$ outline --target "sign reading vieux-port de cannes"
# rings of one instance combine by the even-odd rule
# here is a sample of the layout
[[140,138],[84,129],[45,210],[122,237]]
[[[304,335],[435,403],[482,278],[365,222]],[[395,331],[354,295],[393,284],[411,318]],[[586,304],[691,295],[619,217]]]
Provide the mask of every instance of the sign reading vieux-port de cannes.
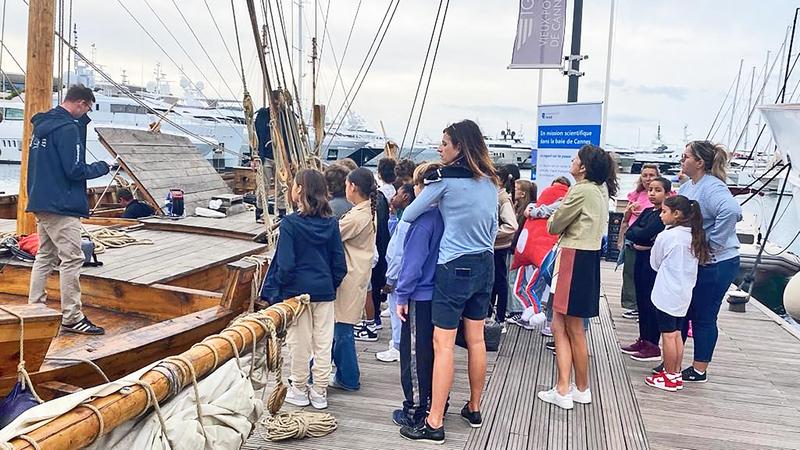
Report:
[[587,102],[585,103],[574,103],[543,105],[539,105],[538,112],[537,148],[532,156],[535,160],[535,165],[531,173],[532,180],[536,181],[540,192],[552,183],[554,179],[560,176],[567,176],[571,178],[569,172],[570,162],[582,145],[587,144],[600,145],[602,110],[602,102]]

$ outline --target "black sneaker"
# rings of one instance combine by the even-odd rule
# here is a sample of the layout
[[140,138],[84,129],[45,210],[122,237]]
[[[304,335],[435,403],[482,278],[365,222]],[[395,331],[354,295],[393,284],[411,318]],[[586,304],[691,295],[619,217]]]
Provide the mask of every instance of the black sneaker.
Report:
[[513,323],[515,324],[521,319],[522,315],[521,313],[514,313],[506,317],[505,322],[508,323]]
[[664,371],[664,364],[662,361],[662,363],[655,367],[651,369],[651,372],[654,374],[658,374]]
[[545,347],[550,350],[553,351],[555,351],[555,343],[554,341],[550,341],[545,343]]
[[94,325],[86,316],[80,321],[71,325],[61,324],[62,329],[65,331],[83,334],[92,335],[101,335],[105,334],[104,328]]
[[475,428],[480,428],[482,424],[482,420],[481,416],[480,411],[471,412],[469,408],[469,403],[466,403],[462,409],[460,414],[462,418],[468,422],[470,427]]
[[682,371],[682,377],[684,382],[690,382],[703,383],[707,382],[707,372],[701,374],[696,371],[693,366],[690,366]]
[[400,428],[400,433],[402,437],[408,440],[438,444],[443,444],[445,441],[445,435],[444,426],[436,429],[432,428],[427,424],[427,420],[423,420],[422,423],[415,427],[409,427],[405,426]]
[[354,330],[354,340],[361,341],[374,342],[378,340],[378,335],[376,330],[374,330],[374,325],[371,327],[364,324]]
[[417,424],[412,417],[408,414],[402,409],[397,409],[393,411],[392,417],[393,423],[399,426],[404,427],[415,427]]

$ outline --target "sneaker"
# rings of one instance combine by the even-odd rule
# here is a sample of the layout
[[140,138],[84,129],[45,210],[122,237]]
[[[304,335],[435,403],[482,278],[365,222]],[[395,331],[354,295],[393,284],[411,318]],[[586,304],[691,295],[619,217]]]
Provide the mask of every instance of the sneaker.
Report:
[[362,341],[373,342],[378,340],[378,335],[374,325],[370,326],[369,324],[364,324],[361,327],[354,329],[354,339],[358,341]]
[[61,324],[61,328],[65,331],[77,333],[81,334],[94,335],[101,335],[105,334],[104,328],[94,325],[88,318],[84,316],[82,320],[76,323],[71,325]]
[[553,341],[549,341],[545,343],[545,347],[550,350],[554,352],[555,350],[555,342]]
[[285,401],[290,404],[300,407],[304,407],[310,404],[309,396],[308,392],[304,392],[297,388],[294,384],[290,384],[286,394]]
[[658,374],[653,375],[645,378],[645,383],[649,386],[653,387],[670,392],[674,392],[678,390],[677,384],[669,375],[662,371]]
[[380,352],[376,353],[377,360],[384,362],[394,362],[399,361],[400,357],[400,352],[391,345],[390,348],[385,351]]
[[547,391],[540,391],[537,395],[540,400],[553,404],[561,408],[569,410],[574,408],[573,398],[571,392],[569,392],[565,395],[559,394],[557,389],[558,388],[554,387]]
[[682,382],[690,382],[703,383],[707,382],[707,372],[702,373],[702,374],[696,371],[692,365],[682,371]]
[[422,423],[415,427],[404,426],[399,430],[402,437],[408,440],[438,444],[443,444],[445,441],[445,435],[444,426],[434,429],[428,425],[427,420],[423,420]]
[[392,419],[393,423],[399,426],[404,427],[414,427],[417,425],[412,417],[406,413],[403,409],[395,409],[392,414]]
[[654,374],[660,374],[658,373],[664,372],[665,368],[664,363],[662,362],[657,366],[651,369],[651,372]]
[[523,319],[521,315],[518,316],[520,317],[516,317],[511,323],[513,323],[523,328],[529,330],[531,330],[535,327],[527,321]]
[[551,337],[554,335],[550,326],[544,326],[540,332],[542,336],[547,337]]
[[327,409],[328,405],[326,392],[321,393],[317,393],[313,387],[309,389],[308,398],[312,407],[316,409]]
[[660,348],[656,345],[644,340],[639,351],[630,355],[633,360],[640,361],[656,361],[661,359],[661,352]]
[[468,422],[469,426],[473,428],[480,428],[482,424],[482,420],[481,415],[479,410],[474,412],[469,409],[469,403],[467,402],[462,409],[460,413],[461,417]]
[[682,374],[683,373],[679,372],[676,374],[672,374],[675,376],[671,376],[673,381],[676,383],[677,389],[678,390],[682,390],[684,386],[683,383],[683,379]]
[[622,315],[623,318],[632,320],[634,319],[638,319],[639,313],[638,315],[638,310],[627,310],[629,311],[625,311]]
[[388,308],[381,311],[380,317],[385,318],[389,318],[390,316],[390,312]]
[[590,404],[592,400],[590,388],[587,387],[587,389],[583,391],[577,390],[579,389],[573,383],[570,387],[570,393],[574,402],[584,404]]
[[512,313],[511,315],[507,316],[505,321],[508,323],[516,323],[517,320],[521,318],[522,314],[520,313]]
[[644,344],[644,340],[637,338],[635,342],[626,346],[621,347],[621,352],[625,354],[631,355],[639,352]]

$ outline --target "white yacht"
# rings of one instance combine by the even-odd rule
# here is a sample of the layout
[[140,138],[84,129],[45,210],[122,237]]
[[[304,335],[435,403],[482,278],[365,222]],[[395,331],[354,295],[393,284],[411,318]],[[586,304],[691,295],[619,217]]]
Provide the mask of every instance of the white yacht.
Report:
[[507,128],[501,131],[498,137],[483,136],[485,141],[490,155],[495,165],[514,164],[522,168],[531,168],[532,143],[525,141],[521,132],[517,132]]

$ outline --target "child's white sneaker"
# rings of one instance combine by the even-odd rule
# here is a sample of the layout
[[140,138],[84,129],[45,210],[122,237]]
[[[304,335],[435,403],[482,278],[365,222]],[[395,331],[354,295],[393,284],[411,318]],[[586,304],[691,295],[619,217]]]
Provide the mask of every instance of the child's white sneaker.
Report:
[[300,390],[294,385],[290,384],[288,388],[285,400],[288,403],[296,406],[303,407],[310,405],[309,394]]
[[400,352],[391,345],[390,348],[384,351],[376,353],[377,360],[384,362],[394,362],[399,361],[400,357]]
[[584,391],[579,391],[575,384],[570,385],[570,394],[572,395],[573,401],[578,403],[585,404],[590,404],[592,400],[590,388],[588,388]]
[[308,397],[310,400],[310,404],[316,409],[325,409],[328,407],[326,391],[321,392],[323,393],[318,393],[314,387],[310,387]]
[[556,387],[554,387],[547,391],[541,391],[537,393],[538,398],[545,402],[553,404],[561,408],[569,410],[573,409],[574,405],[572,396],[571,391],[568,391],[566,395],[560,395]]

